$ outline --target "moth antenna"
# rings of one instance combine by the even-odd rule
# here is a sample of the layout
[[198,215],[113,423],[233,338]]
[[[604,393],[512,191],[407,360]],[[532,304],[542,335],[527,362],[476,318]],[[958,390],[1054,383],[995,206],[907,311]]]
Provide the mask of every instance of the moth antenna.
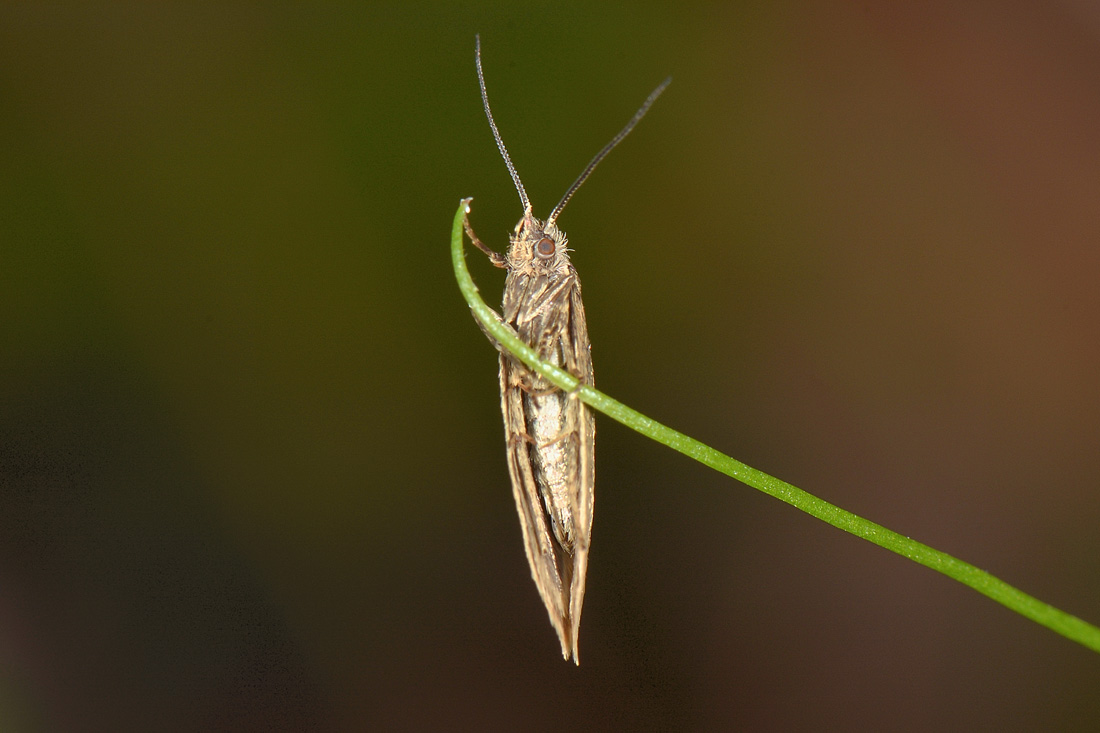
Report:
[[651,106],[671,82],[671,77],[668,77],[651,93],[640,108],[622,130],[606,145],[598,152],[566,192],[562,199],[553,210],[547,220],[547,225],[553,224],[575,192],[583,183],[605,156],[632,131],[634,127],[644,116]]
[[483,105],[497,145],[515,185],[526,215],[530,212],[531,206],[523,185],[504,144],[492,115],[488,99],[482,68],[480,49],[480,38],[479,34],[475,36],[476,48],[476,65]]

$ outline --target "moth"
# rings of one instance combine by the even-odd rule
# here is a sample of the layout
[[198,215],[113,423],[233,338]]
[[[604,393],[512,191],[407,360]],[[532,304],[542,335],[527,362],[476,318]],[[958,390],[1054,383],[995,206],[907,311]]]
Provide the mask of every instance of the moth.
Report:
[[[594,492],[594,414],[575,394],[563,392],[514,357],[486,332],[501,354],[499,375],[509,471],[527,557],[535,583],[559,638],[564,658],[579,664],[578,638],[591,536]],[[538,353],[539,357],[570,372],[584,385],[593,385],[593,365],[579,278],[569,258],[566,233],[557,227],[557,220],[569,200],[603,158],[631,131],[672,79],[667,79],[652,92],[626,126],[593,158],[544,221],[534,217],[532,206],[500,135],[489,106],[478,38],[476,44],[476,67],[484,109],[496,143],[519,194],[524,213],[511,236],[506,254],[497,253],[480,241],[467,220],[464,227],[473,244],[485,253],[494,265],[507,271],[502,310],[497,317]]]

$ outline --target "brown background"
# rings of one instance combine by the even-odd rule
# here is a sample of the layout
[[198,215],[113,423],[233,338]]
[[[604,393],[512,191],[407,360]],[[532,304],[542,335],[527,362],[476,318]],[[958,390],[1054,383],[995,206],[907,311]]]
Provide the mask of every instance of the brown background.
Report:
[[[604,6],[440,3],[396,6],[129,5],[4,9],[0,15],[0,576],[0,730],[160,730],[1094,730],[1100,715],[1100,658],[943,577],[837,531],[600,418],[596,517],[579,670],[563,662],[526,567],[505,468],[493,352],[471,320],[452,280],[447,238],[458,199],[472,194],[478,233],[500,247],[521,211],[481,112],[473,66],[473,34],[480,32],[496,117],[540,215],[667,73],[675,80],[648,118],[594,175],[562,216],[584,284],[599,385],[618,399],[826,499],[967,560],[1080,617],[1100,622],[1100,287],[1100,14],[1091,2],[880,3],[813,2]],[[503,277],[473,254],[474,277],[495,304]]]

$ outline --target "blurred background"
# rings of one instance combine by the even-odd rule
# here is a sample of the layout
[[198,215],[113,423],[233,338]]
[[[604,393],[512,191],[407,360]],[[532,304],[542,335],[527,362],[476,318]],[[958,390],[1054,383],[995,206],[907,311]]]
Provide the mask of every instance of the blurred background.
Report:
[[[665,75],[674,82],[641,125],[602,165],[562,215],[583,282],[599,387],[627,404],[826,499],[966,560],[1071,613],[1100,622],[1100,287],[1100,11],[1090,2],[821,2],[724,4],[450,3],[7,6],[0,14],[0,723],[2,731],[715,730],[1094,730],[1100,715],[1100,657],[943,577],[829,527],[599,417],[595,525],[578,668],[564,661],[525,562],[505,464],[494,351],[475,325],[453,282],[447,239],[460,197],[474,196],[472,223],[499,250],[522,211],[482,113],[474,67],[474,33],[481,33],[486,78],[498,124],[541,217]],[[467,258],[488,302],[497,304],[504,276],[475,251]]]

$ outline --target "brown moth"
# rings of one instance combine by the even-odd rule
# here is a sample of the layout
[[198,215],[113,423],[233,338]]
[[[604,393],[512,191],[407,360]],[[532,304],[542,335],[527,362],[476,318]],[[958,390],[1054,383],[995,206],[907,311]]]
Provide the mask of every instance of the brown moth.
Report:
[[[579,664],[578,637],[592,527],[594,483],[594,414],[575,394],[563,392],[511,355],[489,336],[500,352],[500,384],[509,471],[531,573],[560,640],[563,655]],[[593,368],[579,278],[569,259],[566,236],[555,223],[568,201],[605,155],[628,134],[670,82],[667,78],[649,97],[627,125],[592,159],[544,222],[537,219],[491,114],[485,86],[478,38],[476,48],[476,66],[484,108],[497,145],[517,189],[524,212],[511,237],[506,256],[492,250],[478,239],[467,221],[464,228],[473,243],[486,254],[494,265],[507,270],[501,320],[538,353],[539,357],[570,372],[584,385],[593,385]]]

